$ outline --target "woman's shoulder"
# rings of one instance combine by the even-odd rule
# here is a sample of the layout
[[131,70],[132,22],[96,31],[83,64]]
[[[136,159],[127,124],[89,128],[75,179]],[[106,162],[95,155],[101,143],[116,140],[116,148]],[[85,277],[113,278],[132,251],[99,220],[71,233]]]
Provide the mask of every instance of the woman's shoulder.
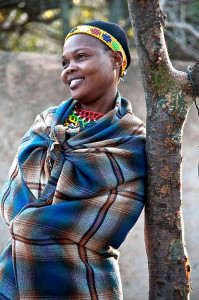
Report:
[[70,101],[72,99],[70,99],[62,101],[59,105],[53,106],[46,109],[37,116],[36,119],[41,118],[39,119],[43,119],[43,120],[46,124],[48,127],[52,122],[52,121],[54,118],[57,112],[63,108],[66,104],[66,103]]
[[[146,127],[146,126],[143,120],[138,116],[134,110],[133,110],[131,101],[128,100],[128,99],[121,97],[121,106],[123,109],[123,113],[121,108],[120,110],[120,114],[126,114],[126,116],[129,120],[129,122],[132,122],[133,127],[139,127],[141,133],[142,130],[145,135]],[[129,115],[131,116],[129,119]]]
[[65,101],[61,102],[59,105],[49,107],[40,113],[39,116],[43,117],[44,118],[48,116],[50,114],[55,114],[58,108],[66,102],[67,101]]

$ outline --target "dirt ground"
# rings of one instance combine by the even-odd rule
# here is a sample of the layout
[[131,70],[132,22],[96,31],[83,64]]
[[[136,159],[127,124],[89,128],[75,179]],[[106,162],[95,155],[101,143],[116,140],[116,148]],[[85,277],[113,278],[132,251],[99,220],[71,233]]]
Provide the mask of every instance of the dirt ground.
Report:
[[[5,179],[11,163],[16,152],[19,141],[34,120],[36,115],[48,107],[56,105],[70,97],[69,92],[60,79],[61,65],[59,55],[43,55],[27,53],[12,53],[0,52],[0,137],[2,142],[0,152],[0,185],[2,185]],[[192,268],[191,285],[194,291],[191,295],[191,300],[199,300],[199,254],[198,256],[199,242],[198,220],[199,212],[199,181],[198,174],[199,152],[198,148],[199,142],[199,120],[196,109],[193,106],[189,113],[184,129],[183,148],[183,212],[185,227],[185,238]],[[142,215],[124,243],[121,248],[120,265],[125,300],[143,300],[148,299],[148,280],[147,261],[144,243],[144,219]],[[120,83],[120,91],[122,96],[130,100],[132,104],[134,112],[145,121],[146,112],[144,98],[144,93],[141,82],[139,66],[137,58],[133,58],[131,66],[124,81]],[[7,226],[0,220],[0,252],[2,251],[9,237],[9,231]],[[189,63],[185,62],[173,62],[177,69],[185,70]]]

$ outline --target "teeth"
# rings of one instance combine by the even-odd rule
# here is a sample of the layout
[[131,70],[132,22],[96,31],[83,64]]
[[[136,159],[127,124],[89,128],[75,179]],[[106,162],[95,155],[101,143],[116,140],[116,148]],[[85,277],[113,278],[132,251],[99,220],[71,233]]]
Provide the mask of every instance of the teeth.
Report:
[[72,86],[76,84],[78,82],[82,81],[84,79],[75,79],[71,81],[70,86]]

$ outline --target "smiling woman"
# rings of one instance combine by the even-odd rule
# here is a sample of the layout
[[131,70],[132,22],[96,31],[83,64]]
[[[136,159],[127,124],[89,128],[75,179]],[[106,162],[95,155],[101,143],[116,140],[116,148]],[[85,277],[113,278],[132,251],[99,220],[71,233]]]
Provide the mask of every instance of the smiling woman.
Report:
[[72,97],[80,102],[82,106],[82,108],[94,111],[98,111],[102,113],[106,113],[114,107],[114,103],[116,96],[118,79],[123,58],[121,51],[113,52],[110,48],[110,51],[104,51],[103,43],[91,36],[84,34],[77,34],[71,36],[66,40],[63,51],[63,58],[62,62],[64,69],[61,76],[63,82],[70,87]]
[[130,63],[130,56],[127,39],[123,30],[116,24],[100,21],[96,21],[74,28],[67,36],[64,44],[62,60],[63,70],[60,78],[70,89],[72,97],[57,107],[50,108],[37,116],[34,123],[22,139],[16,156],[1,194],[1,209],[4,220],[9,225],[12,238],[0,258],[0,299],[70,299],[82,300],[94,299],[123,299],[118,262],[119,253],[118,249],[137,220],[144,206],[145,156],[145,129],[143,123],[132,112],[130,103],[122,97],[117,89],[119,78],[123,76]]

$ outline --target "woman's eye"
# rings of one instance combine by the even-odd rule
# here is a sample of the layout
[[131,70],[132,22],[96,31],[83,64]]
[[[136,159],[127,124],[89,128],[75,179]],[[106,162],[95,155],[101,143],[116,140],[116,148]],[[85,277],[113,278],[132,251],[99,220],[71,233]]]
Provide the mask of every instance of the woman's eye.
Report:
[[85,57],[87,55],[83,54],[78,54],[78,58],[80,58],[80,59]]
[[63,61],[62,64],[63,67],[67,67],[69,63],[67,62],[69,61]]

